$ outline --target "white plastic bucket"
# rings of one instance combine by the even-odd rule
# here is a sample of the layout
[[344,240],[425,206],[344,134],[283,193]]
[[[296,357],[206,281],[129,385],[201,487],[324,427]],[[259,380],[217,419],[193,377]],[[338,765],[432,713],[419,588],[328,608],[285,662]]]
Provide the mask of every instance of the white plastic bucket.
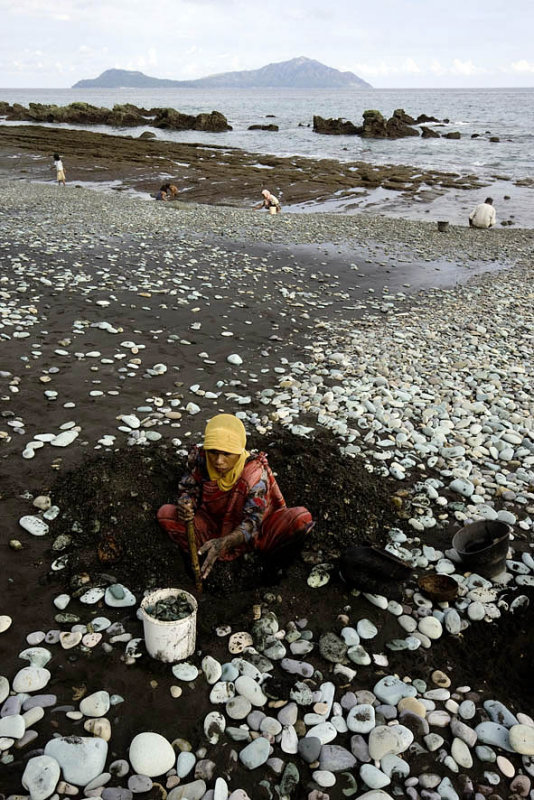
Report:
[[[174,588],[166,588],[153,591],[142,600],[140,608],[143,624],[145,644],[148,652],[153,658],[166,662],[173,662],[181,660],[192,655],[195,649],[196,637],[196,617],[198,605],[196,599],[186,591]],[[167,597],[184,596],[192,607],[193,611],[188,617],[174,621],[159,620],[147,613],[146,608]]]

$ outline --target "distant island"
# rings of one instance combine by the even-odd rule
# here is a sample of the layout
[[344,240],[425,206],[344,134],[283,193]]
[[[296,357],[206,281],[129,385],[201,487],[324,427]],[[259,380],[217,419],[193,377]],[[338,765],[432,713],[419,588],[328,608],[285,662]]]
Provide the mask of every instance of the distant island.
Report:
[[98,78],[81,80],[74,84],[72,88],[211,88],[240,88],[244,89],[257,88],[326,88],[330,89],[341,88],[353,88],[357,89],[372,88],[370,84],[349,71],[340,71],[322,64],[315,60],[304,57],[299,57],[283,62],[269,64],[259,69],[221,73],[194,80],[180,81],[154,78],[137,71],[114,69],[105,70]]

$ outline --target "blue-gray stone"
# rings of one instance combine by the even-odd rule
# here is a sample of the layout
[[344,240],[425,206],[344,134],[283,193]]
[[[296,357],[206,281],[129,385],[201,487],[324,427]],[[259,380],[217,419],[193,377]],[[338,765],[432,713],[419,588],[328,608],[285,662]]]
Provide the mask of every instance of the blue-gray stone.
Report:
[[182,751],[178,756],[176,765],[176,769],[178,777],[182,779],[186,777],[193,769],[196,763],[196,759],[195,755],[191,752],[187,751]]
[[20,696],[12,695],[7,698],[4,702],[0,711],[0,718],[16,715],[20,714],[22,702]]
[[321,741],[315,737],[304,737],[298,741],[298,752],[302,759],[308,763],[312,763],[318,760],[322,746]]
[[485,721],[476,726],[475,731],[478,737],[480,743],[499,747],[509,752],[514,752],[512,747],[510,746],[508,729],[498,723],[490,721]]
[[350,741],[351,751],[358,761],[358,762],[365,763],[370,762],[371,758],[369,752],[368,744],[366,740],[362,735],[358,734],[352,736]]
[[387,754],[381,759],[380,764],[382,771],[390,778],[397,777],[403,779],[408,777],[410,773],[410,766],[405,760],[394,754]]
[[248,725],[252,730],[256,731],[260,731],[260,726],[263,720],[267,716],[264,712],[258,709],[255,709],[249,713],[246,720]]
[[413,697],[417,695],[417,691],[413,685],[405,683],[395,676],[389,675],[383,678],[374,686],[373,691],[376,697],[384,703],[391,705],[396,705],[403,697]]
[[319,760],[319,765],[321,770],[326,770],[332,772],[338,772],[352,769],[356,764],[356,759],[353,754],[343,747],[338,745],[332,745],[326,744],[321,748]]
[[237,678],[239,676],[239,672],[236,666],[231,663],[227,662],[222,665],[222,671],[220,680],[224,682],[234,682]]
[[24,712],[34,707],[39,707],[46,708],[54,706],[57,702],[57,696],[52,694],[42,694],[29,697],[23,702],[22,709]]
[[442,780],[438,786],[437,790],[442,800],[459,800],[459,797],[453,786],[451,780],[446,775]]
[[364,764],[360,767],[360,771],[359,773],[361,778],[370,789],[380,789],[391,784],[390,778],[383,772],[371,764]]
[[487,700],[482,704],[489,715],[491,720],[508,728],[518,724],[518,721],[514,714],[505,706],[500,702],[496,700]]
[[267,739],[259,737],[246,746],[239,754],[239,758],[242,764],[250,770],[255,769],[265,763],[269,757],[270,753],[270,745]]
[[475,748],[475,752],[477,757],[480,761],[490,763],[494,763],[497,757],[495,751],[487,745],[477,745]]
[[59,737],[51,740],[45,745],[44,754],[56,759],[61,768],[64,780],[77,786],[84,786],[104,770],[108,749],[108,743],[99,737],[87,737],[69,736],[67,737]]
[[132,800],[133,796],[132,790],[122,787],[106,787],[102,792],[102,800]]
[[30,792],[32,800],[45,800],[51,796],[60,778],[60,767],[57,761],[52,757],[45,755],[41,755],[29,759],[22,776],[22,786]]

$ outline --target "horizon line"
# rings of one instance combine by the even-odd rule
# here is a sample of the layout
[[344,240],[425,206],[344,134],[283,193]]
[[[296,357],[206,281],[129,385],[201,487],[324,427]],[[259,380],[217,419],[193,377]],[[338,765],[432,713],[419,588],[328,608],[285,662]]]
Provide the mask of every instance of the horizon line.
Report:
[[[534,89],[534,84],[526,86],[520,85],[496,85],[442,86],[438,85],[426,86],[376,86],[370,85],[366,87],[347,86],[327,87],[269,86],[258,87],[254,86],[245,87],[227,86],[196,87],[164,86],[144,87],[140,86],[98,87],[52,86],[11,86],[0,87],[0,91],[35,90],[70,90],[83,91],[120,90],[124,89],[148,91],[152,90],[171,91],[182,88],[187,89],[213,90],[217,91],[229,89],[239,91],[254,89],[299,89],[308,90],[312,89],[334,91],[339,90],[343,91],[396,90],[464,90],[521,89]],[[191,83],[198,79],[178,81],[176,83]]]

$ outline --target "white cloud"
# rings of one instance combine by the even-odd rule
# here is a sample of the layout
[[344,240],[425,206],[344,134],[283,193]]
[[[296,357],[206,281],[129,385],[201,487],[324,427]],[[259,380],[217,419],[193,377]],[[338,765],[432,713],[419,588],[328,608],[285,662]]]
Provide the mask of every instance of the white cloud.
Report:
[[374,76],[388,76],[398,71],[395,68],[387,64],[383,61],[371,63],[357,63],[350,68],[353,72],[371,77]]
[[386,77],[391,75],[400,76],[408,74],[418,74],[422,71],[420,67],[413,58],[406,58],[399,64],[394,64],[388,63],[383,60],[371,63],[359,63],[345,68],[356,73],[359,75],[363,74],[370,77],[377,76],[382,76]]
[[447,74],[447,70],[437,59],[433,59],[430,65],[430,71],[434,74],[440,76]]
[[465,61],[455,58],[453,61],[453,65],[450,70],[450,74],[456,75],[469,76],[478,75],[486,73],[486,69],[475,66],[471,60]]
[[511,64],[511,69],[515,72],[521,73],[525,73],[534,72],[534,62],[530,62],[524,59],[518,61]]
[[413,74],[422,72],[421,70],[415,61],[411,58],[407,58],[401,66],[400,73],[408,73]]

